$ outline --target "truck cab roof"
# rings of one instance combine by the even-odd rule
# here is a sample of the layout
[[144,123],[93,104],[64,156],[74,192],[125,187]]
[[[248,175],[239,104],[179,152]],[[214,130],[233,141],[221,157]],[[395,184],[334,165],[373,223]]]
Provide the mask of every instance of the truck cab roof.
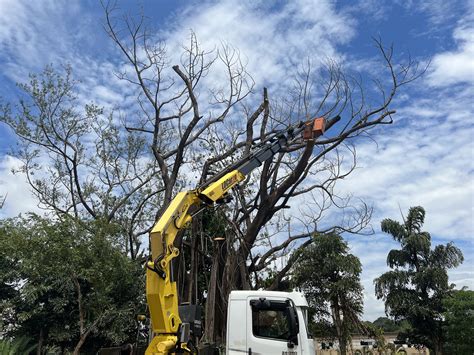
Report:
[[296,307],[308,307],[308,304],[304,296],[301,292],[296,291],[288,292],[276,291],[254,290],[245,290],[243,291],[231,291],[230,295],[229,300],[244,300],[250,297],[266,298],[268,297],[272,298],[291,299]]

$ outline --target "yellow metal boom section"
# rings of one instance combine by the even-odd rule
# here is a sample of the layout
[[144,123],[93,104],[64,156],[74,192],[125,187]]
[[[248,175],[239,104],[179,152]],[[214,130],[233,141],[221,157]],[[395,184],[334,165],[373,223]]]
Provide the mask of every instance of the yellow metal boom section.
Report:
[[178,298],[176,282],[172,280],[171,260],[179,255],[179,251],[174,245],[174,241],[180,229],[192,220],[191,211],[200,206],[205,202],[214,202],[221,198],[234,186],[245,179],[244,175],[235,169],[202,190],[192,190],[178,193],[154,226],[150,234],[151,252],[151,260],[147,263],[146,286],[147,303],[149,307],[153,331],[155,335],[145,354],[168,354],[174,350],[178,341],[178,329],[181,322],[178,309]]

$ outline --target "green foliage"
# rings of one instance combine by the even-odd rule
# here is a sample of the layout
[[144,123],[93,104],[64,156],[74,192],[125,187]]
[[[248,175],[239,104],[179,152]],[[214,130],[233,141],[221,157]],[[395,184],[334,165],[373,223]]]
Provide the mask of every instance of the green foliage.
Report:
[[381,329],[385,332],[395,332],[406,331],[409,327],[409,326],[408,322],[404,320],[396,322],[386,317],[378,317],[373,323],[372,321],[373,326],[374,326]]
[[10,334],[16,337],[26,335],[39,340],[43,338],[45,346],[54,345],[68,349],[73,349],[80,337],[88,332],[88,339],[83,348],[91,351],[103,345],[118,344],[131,340],[136,331],[135,315],[144,299],[143,271],[139,265],[125,256],[114,244],[116,240],[114,228],[109,224],[104,225],[99,222],[80,223],[71,219],[55,222],[32,215],[27,218],[19,218],[0,222],[0,272],[1,312],[3,327]]
[[366,321],[363,322],[363,332],[369,337],[375,340],[376,349],[378,349],[373,353],[382,354],[390,354],[395,353],[395,344],[391,343],[387,343],[385,337],[386,333],[405,333],[410,330],[410,326],[408,322],[404,320],[400,321],[394,321],[386,317],[378,317],[374,322]]
[[6,339],[0,339],[0,355],[11,355],[24,354],[28,354],[34,350],[37,346],[36,344],[32,344],[31,338],[25,337],[19,337],[12,340]]
[[386,342],[384,335],[384,330],[380,327],[370,322],[366,321],[367,322],[363,322],[364,329],[364,333],[368,335],[370,337],[375,340],[375,345],[378,353],[380,354],[382,351],[384,354],[387,349],[388,351],[388,345]]
[[[316,235],[313,244],[303,250],[294,266],[292,282],[294,287],[300,288],[305,294],[310,305],[315,310],[315,317],[322,326],[314,327],[315,330],[319,330],[326,333],[328,338],[328,331],[334,331],[333,336],[339,339],[340,344],[345,343],[349,340],[350,334],[359,324],[359,317],[363,310],[363,289],[360,282],[361,264],[358,258],[350,253],[347,244],[340,235]],[[329,327],[322,320],[332,318],[333,328]]]
[[395,241],[400,243],[401,249],[391,250],[387,257],[387,264],[392,270],[383,274],[374,281],[377,298],[385,300],[386,314],[398,320],[407,320],[412,328],[401,335],[410,338],[410,342],[427,346],[436,352],[441,350],[443,339],[442,324],[443,300],[452,290],[453,286],[448,284],[447,269],[458,266],[463,260],[462,252],[451,243],[436,246],[432,251],[431,246],[431,237],[429,233],[421,230],[424,222],[425,212],[422,207],[411,207],[407,217],[403,224],[389,219],[383,220],[381,226],[383,231],[392,235]]
[[359,277],[361,270],[361,263],[357,257],[348,253],[348,246],[341,236],[337,235],[319,235],[314,237],[314,243],[303,250],[295,265],[293,275],[293,286],[301,289],[306,295],[311,305],[316,311],[316,316],[326,316],[330,314],[328,303],[333,299],[338,299],[347,302],[358,315],[362,312],[362,288]]
[[[321,319],[316,321],[311,321],[309,324],[309,330],[311,335],[315,338],[320,339],[333,340],[337,338],[337,332],[335,328],[334,324],[326,319]],[[314,319],[314,310],[313,315],[310,319]]]
[[472,354],[474,347],[473,329],[474,325],[474,291],[464,290],[456,290],[444,299],[445,312],[443,314],[445,320],[445,324],[444,328],[446,336],[445,351],[449,354],[454,354],[465,355]]

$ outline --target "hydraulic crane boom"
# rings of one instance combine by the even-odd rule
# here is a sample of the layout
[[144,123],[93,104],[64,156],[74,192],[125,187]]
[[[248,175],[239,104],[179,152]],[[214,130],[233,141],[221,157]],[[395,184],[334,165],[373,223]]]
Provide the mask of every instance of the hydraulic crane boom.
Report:
[[146,294],[151,318],[152,330],[155,335],[147,349],[146,354],[168,354],[176,352],[191,352],[188,346],[189,334],[189,324],[181,322],[178,307],[179,303],[176,283],[173,278],[172,259],[179,255],[179,250],[173,245],[179,230],[186,226],[192,219],[192,215],[199,210],[220,200],[236,185],[244,180],[249,173],[266,161],[285,148],[302,132],[304,139],[314,139],[323,134],[325,123],[324,118],[318,118],[308,122],[301,122],[275,134],[271,138],[261,142],[258,149],[240,160],[195,189],[178,193],[153,227],[150,235],[151,251],[150,259],[147,263],[146,286]]

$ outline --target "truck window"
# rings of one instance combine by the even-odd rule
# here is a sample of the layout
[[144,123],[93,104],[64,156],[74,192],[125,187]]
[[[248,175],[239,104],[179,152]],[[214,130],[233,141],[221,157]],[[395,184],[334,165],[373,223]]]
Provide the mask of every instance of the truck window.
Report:
[[264,309],[264,310],[252,308],[252,324],[253,334],[258,337],[262,337],[275,339],[288,340],[290,333],[290,325],[287,311],[282,309]]

